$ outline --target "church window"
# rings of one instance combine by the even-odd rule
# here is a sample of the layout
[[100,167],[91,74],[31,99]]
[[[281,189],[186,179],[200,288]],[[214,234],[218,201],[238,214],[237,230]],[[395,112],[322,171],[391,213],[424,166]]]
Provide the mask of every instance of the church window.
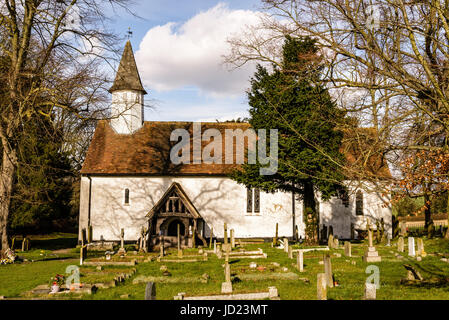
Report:
[[356,215],[363,215],[363,194],[359,189],[356,194]]
[[247,211],[248,213],[252,213],[252,205],[253,205],[252,201],[253,199],[252,194],[252,190],[251,188],[247,188]]
[[125,189],[125,197],[124,202],[125,204],[129,204],[129,189]]
[[254,188],[247,188],[247,213],[251,214],[256,213],[260,213],[260,189]]
[[256,213],[260,213],[260,189],[256,189],[258,188],[254,189],[254,212]]

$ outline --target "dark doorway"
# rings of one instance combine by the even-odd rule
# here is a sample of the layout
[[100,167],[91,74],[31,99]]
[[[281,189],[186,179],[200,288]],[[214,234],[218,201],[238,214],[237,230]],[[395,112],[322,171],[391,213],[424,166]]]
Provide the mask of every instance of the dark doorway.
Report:
[[180,220],[176,219],[171,222],[170,223],[168,227],[167,234],[169,236],[177,236],[177,226],[180,225],[180,235],[183,236],[184,236],[185,232],[185,227],[183,223]]

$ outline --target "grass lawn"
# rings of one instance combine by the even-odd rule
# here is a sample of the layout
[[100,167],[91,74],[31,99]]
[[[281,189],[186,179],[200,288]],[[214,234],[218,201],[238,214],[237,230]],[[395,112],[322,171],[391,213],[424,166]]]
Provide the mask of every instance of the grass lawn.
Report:
[[[382,257],[382,263],[363,263],[361,258],[366,249],[366,244],[352,244],[352,257],[345,257],[343,249],[331,250],[333,274],[339,286],[328,289],[328,299],[341,300],[361,300],[364,293],[364,284],[369,274],[365,272],[368,265],[374,265],[379,267],[380,288],[377,292],[377,300],[415,300],[426,299],[449,300],[449,263],[441,261],[442,256],[429,255],[420,262],[407,257],[407,240],[402,260],[395,257],[397,251],[393,240],[391,247],[376,245],[377,249]],[[324,266],[319,263],[323,255],[323,251],[306,252],[304,256],[305,272],[299,273],[294,266],[296,259],[289,259],[285,251],[271,247],[267,244],[245,245],[246,250],[256,250],[261,247],[268,255],[267,259],[230,259],[234,293],[242,293],[260,291],[268,291],[268,286],[276,286],[281,299],[301,300],[306,299],[316,299],[316,274],[324,272]],[[145,283],[133,284],[133,278],[150,276],[157,278],[156,289],[157,299],[170,300],[180,292],[185,292],[186,296],[220,294],[221,284],[224,280],[224,259],[219,259],[214,255],[209,255],[208,261],[182,263],[168,262],[143,262],[136,265],[136,274],[114,288],[100,289],[94,295],[83,295],[83,299],[120,299],[121,295],[128,294],[130,299],[144,299]],[[35,250],[18,255],[36,261],[20,263],[12,265],[0,266],[0,294],[9,297],[18,297],[20,293],[42,284],[48,283],[49,278],[57,273],[64,274],[67,266],[73,264],[78,265],[78,250],[69,250],[62,253],[55,253],[55,248],[61,249],[57,244],[44,247],[52,241],[42,239],[42,249],[37,247],[37,242],[32,240]],[[113,272],[120,272],[120,268],[105,267],[103,273],[96,271],[94,267],[81,267],[81,282],[88,283],[111,279]],[[428,254],[436,253],[449,255],[449,241],[441,239],[424,239],[425,250]],[[405,278],[407,273],[404,264],[411,264],[424,276],[424,281],[412,284],[401,284],[401,279]],[[260,266],[266,266],[265,271],[249,268],[250,262],[255,262]],[[210,277],[206,284],[198,281],[204,273]],[[163,276],[162,265],[166,265],[171,276]],[[64,243],[63,235],[55,235],[58,244]],[[196,253],[197,249],[184,251],[184,255]],[[277,275],[286,275],[283,279],[268,279]],[[333,253],[339,253],[342,257],[336,257]],[[177,252],[168,251],[175,257]],[[282,271],[285,266],[289,271]],[[256,280],[241,280],[250,278]]]

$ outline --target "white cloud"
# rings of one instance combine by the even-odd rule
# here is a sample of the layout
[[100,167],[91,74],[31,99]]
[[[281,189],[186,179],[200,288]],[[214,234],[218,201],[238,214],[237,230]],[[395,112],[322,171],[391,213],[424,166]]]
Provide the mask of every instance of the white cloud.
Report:
[[249,86],[248,81],[255,71],[254,64],[249,64],[231,71],[223,63],[223,56],[229,53],[230,47],[226,39],[245,30],[247,26],[258,24],[260,12],[245,10],[230,10],[225,4],[221,3],[207,11],[201,12],[186,22],[180,25],[172,22],[161,26],[156,26],[148,31],[140,44],[139,48],[135,55],[143,83],[150,88],[160,91],[165,91],[177,89],[187,86],[196,86],[202,94],[217,96],[242,95]]

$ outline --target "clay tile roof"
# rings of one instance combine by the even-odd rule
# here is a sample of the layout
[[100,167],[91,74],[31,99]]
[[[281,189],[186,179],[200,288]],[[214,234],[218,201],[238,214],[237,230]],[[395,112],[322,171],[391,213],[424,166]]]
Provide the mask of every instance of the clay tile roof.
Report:
[[118,90],[133,90],[140,91],[146,94],[146,92],[142,85],[135,60],[131,44],[129,40],[126,43],[122,56],[118,69],[114,82],[112,86],[108,91],[111,92]]
[[[239,166],[235,164],[225,164],[225,142],[223,137],[222,164],[209,163],[192,164],[194,163],[174,165],[170,159],[170,151],[178,142],[169,140],[173,129],[186,129],[190,134],[191,140],[193,135],[193,122],[152,122],[146,121],[141,129],[130,135],[117,134],[111,127],[107,120],[98,121],[97,127],[85,159],[81,172],[83,174],[106,175],[156,175],[160,176],[169,175],[226,175]],[[345,133],[344,143],[341,150],[345,155],[350,167],[360,169],[362,167],[366,169],[368,176],[379,178],[392,178],[386,160],[376,154],[366,156],[360,148],[352,146],[354,139],[365,139],[367,144],[373,145],[372,141],[373,135],[371,131],[362,129],[362,134],[356,135]],[[243,131],[251,127],[248,123],[225,122],[221,123],[201,123],[201,133],[210,128],[219,130],[224,138],[226,129],[239,129]],[[202,148],[207,145],[209,141],[202,141]],[[191,156],[193,153],[193,144],[190,140]],[[361,178],[355,176],[351,177],[348,173],[349,178],[354,179]],[[234,146],[234,157],[237,149]],[[245,138],[245,148],[247,142]]]
[[[144,122],[144,126],[132,134],[128,135],[117,134],[111,127],[108,121],[103,120],[98,123],[83,165],[82,174],[119,174],[169,175],[226,175],[236,168],[237,164],[225,164],[225,154],[223,145],[222,152],[222,164],[211,163],[191,164],[173,164],[170,159],[170,151],[177,141],[170,141],[170,135],[174,129],[186,129],[190,134],[192,141],[193,133],[193,122]],[[226,129],[238,129],[245,130],[251,126],[247,123],[201,123],[201,133],[210,128],[218,129],[224,138]],[[193,140],[190,144],[192,155],[193,145]],[[210,142],[204,140],[203,147]]]

